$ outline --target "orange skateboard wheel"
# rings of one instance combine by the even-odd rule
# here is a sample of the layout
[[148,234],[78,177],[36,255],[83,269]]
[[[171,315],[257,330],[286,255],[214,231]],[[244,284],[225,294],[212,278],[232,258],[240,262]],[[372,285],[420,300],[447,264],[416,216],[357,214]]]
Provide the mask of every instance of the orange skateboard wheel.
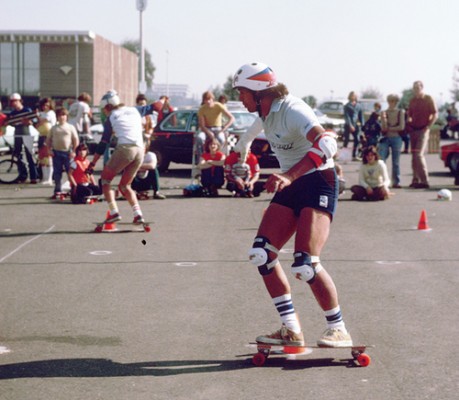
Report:
[[357,356],[357,361],[359,365],[363,367],[367,367],[371,363],[371,359],[369,355],[364,353],[362,353]]
[[145,225],[147,226],[144,226],[144,231],[146,232],[150,232],[151,231],[151,227],[149,225]]
[[262,353],[255,353],[252,358],[252,362],[254,365],[259,367],[264,365],[266,360],[266,356]]

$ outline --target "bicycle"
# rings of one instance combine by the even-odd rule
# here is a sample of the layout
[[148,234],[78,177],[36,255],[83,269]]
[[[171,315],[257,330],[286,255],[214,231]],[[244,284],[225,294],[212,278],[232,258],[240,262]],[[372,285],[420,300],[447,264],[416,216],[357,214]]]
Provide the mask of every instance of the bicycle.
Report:
[[9,184],[13,184],[18,182],[21,177],[20,164],[17,157],[14,153],[13,148],[6,140],[5,144],[9,149],[10,156],[1,160],[0,163],[0,183]]

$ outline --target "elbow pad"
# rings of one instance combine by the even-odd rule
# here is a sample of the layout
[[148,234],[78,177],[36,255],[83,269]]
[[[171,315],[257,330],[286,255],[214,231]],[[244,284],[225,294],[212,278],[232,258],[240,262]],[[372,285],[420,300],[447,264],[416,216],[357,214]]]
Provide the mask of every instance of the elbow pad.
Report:
[[102,155],[103,155],[105,151],[108,144],[109,143],[102,142],[102,141],[98,143],[96,148],[95,151],[97,154]]
[[328,132],[324,132],[319,134],[314,141],[312,146],[307,153],[309,157],[313,162],[317,168],[326,163],[328,159],[333,158],[337,151],[337,142],[333,133]]

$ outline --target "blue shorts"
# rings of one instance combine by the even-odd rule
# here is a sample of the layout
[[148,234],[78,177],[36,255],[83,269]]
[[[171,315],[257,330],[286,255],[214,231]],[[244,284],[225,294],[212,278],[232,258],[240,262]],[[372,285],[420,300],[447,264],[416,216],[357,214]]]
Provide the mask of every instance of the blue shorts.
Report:
[[303,176],[297,179],[290,185],[285,188],[274,196],[271,203],[279,204],[292,209],[295,215],[299,216],[302,209],[307,207],[326,212],[333,218],[336,209],[338,197],[338,190],[339,188],[337,175],[334,168],[318,171]]

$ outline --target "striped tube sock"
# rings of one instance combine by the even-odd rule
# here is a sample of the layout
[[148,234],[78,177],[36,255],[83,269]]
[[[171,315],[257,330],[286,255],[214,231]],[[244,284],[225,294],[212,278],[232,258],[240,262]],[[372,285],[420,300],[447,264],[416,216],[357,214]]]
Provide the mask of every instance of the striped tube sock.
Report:
[[280,316],[282,323],[289,329],[296,333],[301,332],[301,328],[296,314],[294,308],[291,296],[291,294],[285,294],[285,295],[273,298],[273,302]]
[[132,209],[134,216],[140,216],[138,215],[142,216],[142,213],[140,207],[138,203],[137,203],[132,206]]
[[331,329],[338,329],[345,333],[347,333],[340,309],[339,305],[331,310],[325,311],[325,315],[327,323],[327,327]]

